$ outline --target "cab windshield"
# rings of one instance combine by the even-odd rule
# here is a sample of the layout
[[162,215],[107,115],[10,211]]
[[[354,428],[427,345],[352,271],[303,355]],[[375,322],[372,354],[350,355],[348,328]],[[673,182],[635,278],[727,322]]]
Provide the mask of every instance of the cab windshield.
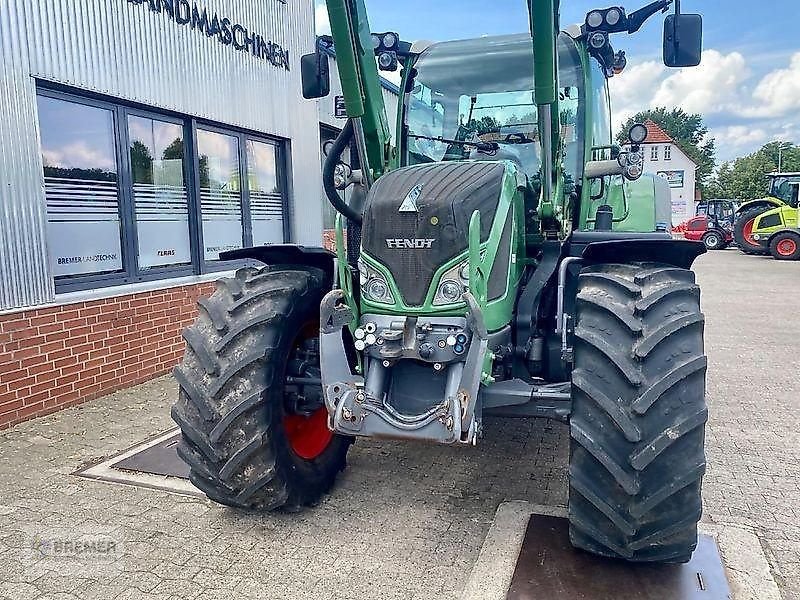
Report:
[[[407,164],[469,159],[486,160],[511,160],[517,163],[529,177],[534,177],[541,168],[541,149],[537,126],[538,115],[533,88],[533,45],[530,35],[490,37],[436,44],[423,53],[415,65],[417,74],[405,96],[405,121],[407,136]],[[582,164],[583,78],[579,57],[573,41],[563,33],[559,40],[560,82],[560,112],[561,132],[566,143],[566,169],[577,179]]]
[[794,208],[798,208],[798,193],[800,190],[800,175],[794,175],[790,177],[773,177],[771,183],[769,195],[782,200],[787,204]]

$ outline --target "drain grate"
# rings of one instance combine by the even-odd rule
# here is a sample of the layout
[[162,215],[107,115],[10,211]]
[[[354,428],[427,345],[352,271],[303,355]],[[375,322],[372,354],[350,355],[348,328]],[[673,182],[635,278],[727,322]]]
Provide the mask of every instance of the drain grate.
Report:
[[527,600],[546,598],[550,600],[615,600],[622,598],[629,600],[657,600],[680,599],[729,600],[730,592],[717,545],[712,537],[705,535],[699,537],[698,546],[690,562],[682,565],[656,565],[627,563],[623,561],[602,558],[575,549],[569,544],[568,521],[562,518],[533,514],[529,521],[508,594],[507,600]]
[[204,497],[204,495],[188,481],[188,468],[177,455],[176,449],[180,433],[176,428],[135,446],[98,464],[94,464],[75,473],[79,476],[97,480],[161,490],[184,495]]

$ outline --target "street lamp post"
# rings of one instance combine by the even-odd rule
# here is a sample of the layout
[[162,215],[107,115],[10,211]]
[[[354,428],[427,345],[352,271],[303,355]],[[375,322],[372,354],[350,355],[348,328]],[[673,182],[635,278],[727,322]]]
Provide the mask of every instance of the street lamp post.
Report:
[[[782,141],[778,143],[778,172],[781,173],[782,171],[782,152],[785,146],[783,145],[786,144]],[[787,142],[788,146],[786,146],[787,149],[791,148],[792,144]]]

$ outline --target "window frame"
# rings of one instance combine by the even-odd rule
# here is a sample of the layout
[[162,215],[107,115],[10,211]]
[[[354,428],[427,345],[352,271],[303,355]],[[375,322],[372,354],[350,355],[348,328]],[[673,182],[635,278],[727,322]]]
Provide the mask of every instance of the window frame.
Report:
[[666,145],[664,149],[664,161],[671,161],[672,148],[671,145]]
[[[152,111],[122,106],[122,113],[124,117],[124,128],[120,127],[120,137],[123,138],[125,176],[127,180],[126,191],[129,196],[131,219],[130,239],[132,260],[133,281],[137,282],[179,277],[197,274],[195,250],[193,243],[194,237],[192,232],[194,211],[191,210],[193,187],[190,164],[192,157],[187,144],[185,124],[182,119]],[[187,194],[188,230],[191,259],[190,263],[185,265],[172,265],[153,267],[144,272],[140,269],[138,246],[138,227],[133,189],[132,171],[130,160],[130,139],[128,123],[128,116],[132,116],[175,124],[182,126],[184,150],[184,178]]]
[[652,146],[651,147],[651,153],[650,160],[654,162],[658,162],[659,160],[659,147],[658,145],[654,145]]
[[[236,137],[239,143],[239,165],[242,184],[242,211],[243,247],[252,247],[252,230],[246,142],[252,140],[273,145],[275,149],[277,175],[281,188],[281,203],[283,215],[283,243],[291,243],[293,218],[292,208],[294,195],[291,185],[291,140],[167,110],[163,110],[42,80],[36,80],[36,95],[54,99],[109,110],[113,117],[113,142],[117,171],[118,208],[120,221],[120,247],[122,254],[122,271],[95,273],[58,277],[53,276],[56,294],[88,290],[226,271],[249,265],[253,261],[205,261],[203,254],[202,212],[199,197],[199,169],[197,139],[198,128]],[[192,259],[190,264],[156,267],[141,272],[139,267],[137,227],[130,165],[128,115],[177,124],[183,126],[184,159],[184,174],[187,191],[190,251]],[[40,127],[38,112],[36,126]]]

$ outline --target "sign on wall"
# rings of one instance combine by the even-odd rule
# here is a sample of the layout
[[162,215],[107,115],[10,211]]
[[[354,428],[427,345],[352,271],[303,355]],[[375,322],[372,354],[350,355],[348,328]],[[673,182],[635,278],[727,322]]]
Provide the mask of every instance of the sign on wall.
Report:
[[340,96],[336,95],[334,99],[334,115],[336,118],[343,119],[347,118],[347,114],[345,100],[344,96]]
[[683,188],[685,180],[685,171],[681,170],[674,171],[658,171],[657,175],[665,179],[669,184],[670,188]]
[[255,57],[266,61],[276,67],[290,70],[290,59],[288,51],[276,43],[225,16],[220,17],[218,13],[210,11],[195,1],[183,0],[126,0],[128,4],[147,5],[150,11],[161,14],[165,13],[178,25],[186,26],[203,33],[209,38],[216,38],[219,43],[250,54]]

